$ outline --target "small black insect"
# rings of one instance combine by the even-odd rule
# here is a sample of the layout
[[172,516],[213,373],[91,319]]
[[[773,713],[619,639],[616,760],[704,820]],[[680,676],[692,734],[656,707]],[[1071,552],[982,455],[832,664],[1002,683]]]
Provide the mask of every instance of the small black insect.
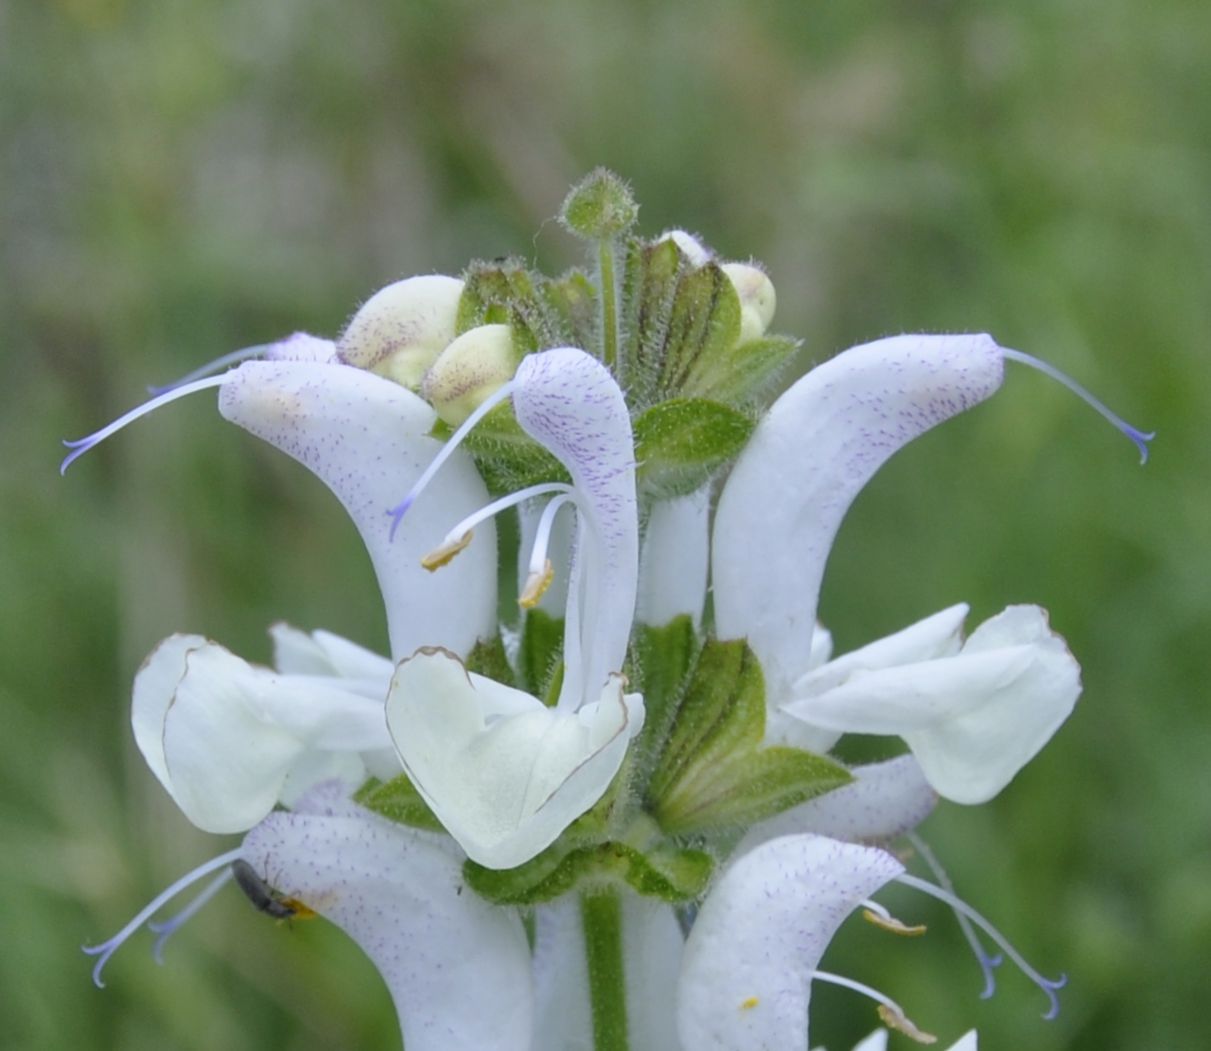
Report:
[[232,873],[238,886],[257,909],[276,919],[306,918],[314,915],[313,911],[295,899],[283,896],[267,884],[247,861],[238,859],[231,864]]

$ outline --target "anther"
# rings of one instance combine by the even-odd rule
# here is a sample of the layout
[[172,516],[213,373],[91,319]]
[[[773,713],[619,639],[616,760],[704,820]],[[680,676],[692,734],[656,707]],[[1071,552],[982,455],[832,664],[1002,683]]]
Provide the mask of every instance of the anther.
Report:
[[879,1015],[886,1025],[899,1031],[922,1044],[936,1043],[937,1037],[920,1029],[909,1019],[901,1006],[885,994],[861,982],[829,972],[817,970],[812,972],[811,978],[849,989],[876,1001]]
[[887,909],[875,902],[869,900],[864,902],[863,917],[866,921],[877,927],[900,936],[911,937],[921,936],[927,932],[927,926],[923,924],[909,925],[891,915]]
[[539,574],[531,571],[517,603],[524,609],[531,609],[535,607],[549,588],[554,578],[554,568],[550,559],[546,559],[542,570]]
[[473,538],[473,531],[469,529],[453,540],[447,540],[421,559],[421,564],[426,570],[433,572],[449,563],[453,558],[470,544]]

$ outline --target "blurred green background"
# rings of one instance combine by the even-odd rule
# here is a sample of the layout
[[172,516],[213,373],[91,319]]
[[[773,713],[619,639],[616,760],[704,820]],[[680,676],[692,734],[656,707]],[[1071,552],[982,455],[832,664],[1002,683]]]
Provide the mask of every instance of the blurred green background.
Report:
[[[805,363],[896,331],[984,331],[1065,368],[1158,438],[1143,470],[1128,443],[1054,383],[1016,368],[995,400],[912,445],[881,474],[855,505],[830,564],[821,613],[847,649],[964,598],[979,619],[1017,600],[1044,603],[1084,665],[1085,695],[1070,723],[994,803],[976,810],[944,805],[924,828],[964,895],[1001,925],[1041,970],[1071,975],[1058,1021],[1042,1022],[1043,997],[1007,967],[991,1002],[947,915],[917,898],[895,899],[902,912],[933,920],[930,938],[910,943],[847,927],[825,963],[882,986],[945,1042],[978,1025],[982,1048],[1196,1050],[1211,1046],[1206,1000],[1211,973],[1211,707],[1207,702],[1211,514],[1207,345],[1211,326],[1211,7],[1196,0],[842,3],[802,0],[508,3],[327,3],[316,0],[0,0],[0,450],[0,1045],[20,1049],[392,1048],[399,1041],[384,987],[353,946],[321,923],[275,926],[229,890],[176,938],[158,969],[143,935],[116,957],[99,992],[77,946],[105,938],[178,874],[229,845],[186,824],[138,758],[128,728],[129,683],[142,656],[171,630],[201,631],[254,659],[269,656],[265,627],[278,617],[383,645],[379,599],[353,529],[325,491],[294,464],[221,421],[206,396],[157,414],[58,477],[59,439],[87,433],[142,399],[147,382],[164,382],[221,353],[300,329],[333,335],[360,299],[401,274],[459,270],[466,259],[521,252],[556,270],[579,257],[551,220],[570,182],[600,163],[631,178],[649,234],[674,224],[698,231],[726,256],[764,259],[780,292],[776,328],[805,338]],[[868,1003],[834,989],[815,992],[812,1041],[843,1051],[875,1025]]]

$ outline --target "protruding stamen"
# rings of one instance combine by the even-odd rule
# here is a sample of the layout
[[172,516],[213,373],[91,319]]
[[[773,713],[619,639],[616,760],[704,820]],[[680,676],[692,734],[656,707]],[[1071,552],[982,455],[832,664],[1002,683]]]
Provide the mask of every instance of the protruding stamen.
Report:
[[868,997],[877,1003],[880,1017],[889,1027],[894,1028],[920,1043],[929,1044],[936,1042],[937,1037],[919,1029],[908,1018],[902,1007],[889,997],[874,988],[852,979],[829,972],[817,970],[812,972],[812,978],[852,990]]
[[891,915],[889,911],[881,905],[871,900],[867,900],[861,903],[864,907],[862,917],[875,926],[892,933],[907,937],[914,937],[926,934],[927,926],[923,924],[909,925]]
[[536,527],[528,565],[528,572],[532,576],[543,572],[543,567],[549,564],[548,551],[556,514],[566,505],[575,501],[573,490],[565,486],[563,490],[564,495],[553,498],[546,505]]
[[468,529],[460,536],[453,540],[447,540],[421,559],[421,565],[429,571],[433,572],[450,562],[454,557],[468,546],[473,538],[473,530]]
[[511,382],[504,385],[484,400],[458,428],[437,454],[400,503],[386,512],[392,519],[389,535],[392,541],[402,519],[421,492],[473,427],[498,404],[512,394],[515,383]]
[[554,566],[548,558],[544,563],[542,571],[538,573],[530,572],[525,585],[518,599],[518,604],[525,609],[531,609],[536,606],[548,589],[554,578]]
[[70,464],[103,440],[132,422],[162,406],[180,398],[204,389],[221,386],[226,380],[227,373],[224,373],[174,388],[133,409],[98,431],[81,439],[62,442],[66,447],[73,450],[62,462],[60,466],[61,475],[65,473]]
[[921,1030],[906,1016],[901,1013],[897,1013],[881,1003],[876,1010],[880,1018],[888,1028],[898,1031],[918,1043],[928,1045],[936,1043],[937,1039],[936,1035]]
[[231,366],[263,356],[273,349],[278,344],[263,344],[232,351],[218,357],[168,384],[160,386],[147,386],[148,393],[154,396],[158,396],[182,386],[226,370]]
[[98,946],[83,946],[82,951],[89,955],[99,956],[92,973],[94,984],[99,988],[105,988],[101,977],[102,969],[117,949],[164,905],[183,890],[212,872],[230,864],[242,856],[242,848],[236,848],[202,864],[176,881],[158,895],[114,936]]
[[[995,991],[996,985],[994,970],[1002,964],[1004,957],[1000,954],[990,954],[984,948],[971,922],[961,911],[953,910],[961,930],[981,968],[985,983],[984,988],[980,995],[980,999],[989,999]],[[955,889],[948,875],[929,846],[917,833],[909,832],[908,838],[939,884],[950,894],[955,895]]]
[[566,483],[540,483],[506,495],[495,500],[462,519],[449,530],[441,544],[422,560],[422,565],[431,570],[444,565],[470,542],[470,533],[479,524],[509,508],[532,498],[553,493],[567,494],[572,491]]
[[943,889],[910,874],[902,874],[894,877],[895,881],[915,888],[945,903],[955,910],[964,914],[1004,951],[1023,973],[1043,991],[1050,1001],[1050,1007],[1043,1017],[1047,1020],[1053,1020],[1059,1014],[1059,1000],[1055,992],[1066,984],[1067,978],[1063,975],[1057,980],[1047,979],[1030,966],[1006,938],[982,915],[963,900]]
[[1023,352],[1007,348],[1000,348],[1004,357],[1036,369],[1065,386],[1088,404],[1130,439],[1140,451],[1142,465],[1148,461],[1148,444],[1155,436],[1155,432],[1147,433],[1141,431],[1128,423],[1110,409],[1100,400],[1075,380],[1045,361]]
[[165,922],[148,922],[147,928],[158,935],[152,951],[156,963],[163,965],[163,949],[168,939],[208,903],[232,878],[232,871],[229,866],[221,872],[188,906]]

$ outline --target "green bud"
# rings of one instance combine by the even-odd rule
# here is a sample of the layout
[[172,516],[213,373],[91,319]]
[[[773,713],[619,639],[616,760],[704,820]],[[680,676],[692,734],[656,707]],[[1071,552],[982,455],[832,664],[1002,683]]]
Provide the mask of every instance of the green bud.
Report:
[[739,343],[743,344],[763,336],[772,322],[776,306],[776,293],[772,282],[760,267],[742,263],[727,263],[722,265],[722,269],[735,288],[741,302],[741,321]]
[[458,305],[463,287],[462,280],[442,275],[421,275],[398,281],[378,291],[357,311],[337,343],[338,358],[347,364],[379,374],[413,390],[417,389],[426,370],[454,338]]
[[436,358],[425,374],[421,386],[421,394],[436,410],[441,419],[456,428],[491,394],[512,378],[519,361],[514,349],[511,327],[506,324],[490,324],[474,327],[452,341]]
[[587,176],[570,191],[561,208],[560,221],[572,234],[586,241],[593,241],[614,238],[628,230],[637,219],[638,206],[627,185],[621,178],[604,168],[598,168]]

